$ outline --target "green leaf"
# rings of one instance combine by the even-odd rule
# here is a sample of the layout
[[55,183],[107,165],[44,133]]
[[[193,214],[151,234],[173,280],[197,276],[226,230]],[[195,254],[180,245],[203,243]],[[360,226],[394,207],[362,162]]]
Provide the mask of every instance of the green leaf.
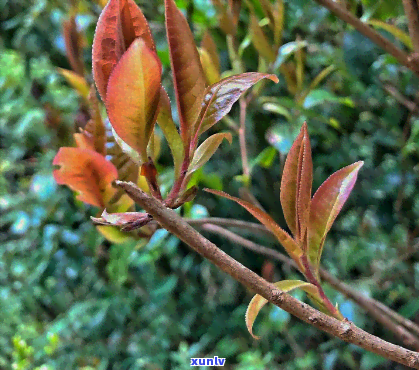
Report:
[[305,41],[294,41],[285,44],[280,47],[274,65],[274,70],[277,70],[288,58],[289,57],[298,50],[307,46],[307,42]]
[[372,25],[374,27],[382,29],[388,32],[389,33],[404,44],[405,46],[411,50],[413,49],[412,42],[410,36],[405,32],[401,30],[395,26],[391,24],[386,23],[382,21],[378,20],[370,19],[372,20],[368,20],[368,24]]
[[354,107],[354,104],[351,98],[347,97],[338,97],[326,90],[320,89],[312,90],[306,97],[303,103],[303,107],[307,109],[325,103],[325,102],[342,104],[350,107]]
[[163,134],[167,141],[171,151],[173,157],[175,170],[176,179],[179,175],[180,171],[180,167],[183,160],[184,150],[182,140],[175,124],[172,117],[171,105],[170,100],[166,92],[162,86],[160,94],[159,111],[157,119],[157,123],[162,130]]
[[[234,201],[243,207],[248,211],[264,225],[268,230],[272,232],[280,243],[286,250],[289,255],[294,259],[299,266],[301,265],[299,258],[302,254],[302,251],[299,246],[289,234],[285,231],[266,213],[260,209],[250,203],[238,198],[231,196],[225,192],[209,189],[203,189],[206,191],[226,198]],[[304,270],[301,266],[301,271],[305,271]]]
[[264,103],[262,107],[266,110],[273,113],[280,115],[281,115],[287,119],[288,121],[292,121],[292,117],[287,108],[284,107],[276,103],[272,103],[268,102],[269,103]]
[[312,264],[317,270],[319,265],[323,247],[326,236],[336,218],[350,194],[355,184],[359,170],[363,166],[363,162],[360,161],[343,168],[331,175],[319,188],[314,195],[311,202],[310,208],[308,256]]
[[211,136],[204,141],[197,149],[194,154],[194,156],[189,166],[187,175],[188,177],[195,171],[204,165],[213,155],[216,151],[223,140],[224,139],[228,140],[231,145],[232,139],[231,133],[226,132],[224,133],[217,133]]
[[335,66],[331,65],[322,70],[313,80],[310,84],[308,88],[304,91],[298,99],[298,103],[301,104],[306,98],[309,93],[313,90],[331,73],[335,70]]
[[[258,314],[263,307],[268,301],[263,297],[257,294],[253,297],[248,306],[245,317],[246,325],[248,330],[252,337],[256,339],[260,339],[260,337],[253,334],[252,328],[255,320]],[[284,280],[273,284],[278,288],[286,292],[290,292],[296,289],[301,289],[313,296],[318,295],[318,291],[316,287],[309,283],[303,281],[297,280]]]
[[252,13],[250,16],[250,29],[252,41],[253,45],[260,55],[268,61],[272,63],[275,59],[276,55],[273,45],[268,41],[262,28],[261,28],[255,15]]

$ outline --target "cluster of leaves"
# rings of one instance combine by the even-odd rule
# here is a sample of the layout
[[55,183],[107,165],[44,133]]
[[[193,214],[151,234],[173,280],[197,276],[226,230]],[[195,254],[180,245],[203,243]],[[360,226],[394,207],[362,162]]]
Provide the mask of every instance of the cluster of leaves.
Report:
[[[187,188],[191,175],[208,161],[225,137],[231,142],[231,133],[217,133],[210,136],[198,147],[198,141],[200,136],[229,113],[233,105],[249,88],[262,79],[269,78],[277,82],[276,76],[263,73],[245,73],[228,77],[208,86],[193,37],[186,20],[173,0],[165,0],[166,28],[180,121],[179,132],[173,121],[170,102],[167,94],[161,85],[162,68],[148,24],[141,10],[133,0],[110,0],[103,10],[97,24],[93,46],[93,74],[98,91],[105,105],[116,144],[142,169],[136,171],[130,168],[131,172],[145,178],[149,193],[163,201],[158,181],[158,174],[153,160],[156,156],[156,144],[152,138],[157,121],[171,149],[174,165],[174,185],[164,201],[168,207],[177,208],[194,197],[196,188]],[[105,210],[96,222],[105,225],[120,226],[126,231],[142,227],[151,220],[147,214],[126,212],[132,205],[129,201],[115,206],[112,183],[118,176],[118,169],[106,158],[105,139],[106,131],[97,101],[91,102],[92,118],[82,132],[75,134],[77,148],[62,148],[52,163],[61,167],[53,173],[58,184],[66,184],[79,193],[79,199],[103,209],[111,207],[111,215]],[[77,72],[64,71],[73,86],[86,85],[82,75],[84,69],[82,65]],[[73,52],[70,59],[75,68],[83,63],[76,63],[79,52]],[[90,96],[93,101],[95,93],[92,89]]]
[[[89,120],[89,83],[81,84],[83,93],[69,87],[54,67],[77,70],[65,59],[66,38],[61,26],[74,17],[83,50],[79,54],[84,66],[85,80],[89,82],[90,48],[100,8],[99,2],[81,0],[75,9],[57,1],[38,1],[29,7],[25,1],[1,2],[2,43],[0,77],[0,164],[1,286],[0,317],[5,318],[0,335],[0,367],[9,368],[17,351],[11,338],[21,336],[34,350],[30,367],[48,364],[51,368],[106,367],[132,368],[148,366],[188,368],[189,357],[220,355],[239,368],[335,368],[369,369],[398,368],[353,347],[343,346],[294,320],[274,307],[258,319],[262,340],[253,343],[242,322],[249,298],[245,291],[162,231],[155,234],[145,249],[137,250],[143,243],[136,234],[105,228],[108,240],[97,234],[85,214],[97,213],[72,198],[71,193],[53,183],[51,161],[59,146],[70,146],[74,123],[83,128]],[[314,4],[306,1],[284,1],[282,19],[271,17],[280,2],[251,1],[243,3],[240,12],[231,12],[226,2],[177,1],[194,30],[195,38],[201,39],[200,58],[208,86],[232,74],[252,70],[274,73],[281,80],[278,85],[260,83],[253,90],[247,116],[247,135],[253,192],[268,213],[286,229],[279,201],[280,174],[284,159],[304,120],[308,120],[314,153],[314,189],[332,172],[359,159],[366,161],[359,182],[326,242],[323,264],[341,278],[353,282],[361,292],[374,296],[406,316],[414,319],[419,309],[415,295],[418,267],[412,246],[418,225],[417,119],[400,100],[383,90],[391,87],[413,103],[418,79],[363,37]],[[241,178],[238,139],[229,146],[222,146],[211,161],[192,175],[189,186],[200,183],[235,195],[246,179]],[[374,25],[373,20],[387,26],[375,26],[402,47],[406,23],[400,3],[364,0],[347,2],[348,9]],[[165,45],[162,1],[150,7],[147,1],[140,5],[150,22],[162,67],[162,82],[173,98],[169,76],[169,51]],[[251,268],[275,280],[302,278],[276,262],[271,275],[263,271],[272,262],[216,237],[217,244]],[[383,338],[395,340],[347,300],[325,286],[325,292],[345,316]],[[240,207],[218,198],[201,195],[196,200],[211,210],[211,216],[251,219]],[[162,195],[168,193],[174,179],[170,155],[164,143],[155,161]],[[99,102],[101,117],[106,127],[107,157],[124,177],[110,149],[116,150],[123,166],[129,157],[118,148]],[[276,58],[258,51],[257,32],[249,28],[252,11],[256,19],[252,27],[261,29]],[[186,203],[183,211],[186,218],[206,215],[205,207]],[[45,349],[50,331],[61,337],[58,349],[51,356]],[[298,78],[303,93],[317,80],[303,102],[288,86]],[[274,47],[274,18],[282,28],[280,47]],[[227,115],[221,124],[231,127],[233,122]],[[262,241],[274,247],[278,243],[266,238]],[[216,125],[207,132],[215,133],[222,125]],[[238,116],[234,107],[230,117]],[[242,230],[249,239],[255,236]]]

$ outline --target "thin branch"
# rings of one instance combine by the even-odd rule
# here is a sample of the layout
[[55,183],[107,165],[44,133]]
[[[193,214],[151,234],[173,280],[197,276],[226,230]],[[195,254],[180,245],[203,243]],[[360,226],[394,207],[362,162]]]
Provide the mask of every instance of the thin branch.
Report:
[[412,70],[415,74],[419,75],[419,67],[415,61],[415,58],[411,58],[407,53],[397,47],[389,40],[360,20],[346,9],[339,5],[339,3],[332,0],[314,0],[318,3],[328,9],[338,17],[351,25],[362,34],[370,39],[379,46],[398,60],[403,65]]
[[411,38],[414,51],[418,54],[419,52],[419,5],[417,0],[403,0],[403,4],[408,21],[409,34]]
[[253,272],[225,253],[198,232],[172,210],[164,206],[161,202],[145,193],[133,183],[118,181],[115,183],[125,190],[128,195],[166,229],[219,268],[252,291],[260,295],[272,303],[313,326],[345,341],[354,344],[383,357],[413,368],[419,369],[419,354],[397,345],[392,344],[366,332],[356,326],[348,320],[338,320],[322,313],[282,291]]
[[[320,269],[320,275],[327,283],[347,297],[355,302],[373,317],[377,321],[390,330],[402,340],[404,344],[417,350],[419,349],[419,338],[406,330],[404,326],[407,328],[417,332],[418,328],[414,323],[409,320],[404,318],[385,306],[378,302],[362,295],[352,288],[324,270]],[[298,270],[296,263],[290,258],[274,250],[255,243],[219,226],[208,224],[201,227],[205,230],[222,236],[242,246],[259,254],[267,256],[286,264],[290,265]],[[386,313],[382,308],[382,306],[386,308]],[[396,321],[396,323],[391,320],[390,317]],[[407,323],[410,327],[403,325]]]
[[240,104],[240,117],[239,134],[239,138],[241,157],[243,170],[243,174],[245,178],[249,178],[250,174],[247,151],[246,142],[246,117],[247,103],[244,98],[240,98],[239,102]]
[[409,111],[414,113],[418,111],[418,107],[415,102],[412,101],[407,98],[400,93],[395,87],[388,83],[383,83],[382,86],[391,96],[401,104],[406,107]]
[[206,224],[219,225],[219,226],[230,227],[241,229],[245,229],[252,232],[256,232],[267,236],[271,238],[273,237],[272,233],[266,229],[263,225],[256,223],[239,220],[233,219],[222,218],[214,217],[209,217],[207,218],[193,219],[183,218],[186,222],[193,226],[198,226]]

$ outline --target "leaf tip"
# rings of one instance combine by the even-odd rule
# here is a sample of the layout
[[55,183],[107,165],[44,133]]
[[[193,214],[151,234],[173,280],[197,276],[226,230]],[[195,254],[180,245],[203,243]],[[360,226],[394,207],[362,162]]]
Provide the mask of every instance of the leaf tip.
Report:
[[273,74],[271,74],[267,77],[270,79],[274,82],[277,83],[279,83],[279,80],[277,76]]

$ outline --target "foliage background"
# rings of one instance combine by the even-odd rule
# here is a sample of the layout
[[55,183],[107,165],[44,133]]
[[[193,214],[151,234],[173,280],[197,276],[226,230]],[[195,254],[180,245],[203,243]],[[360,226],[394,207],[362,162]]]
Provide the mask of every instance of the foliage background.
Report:
[[[70,5],[59,1],[0,0],[0,7],[0,323],[0,369],[187,369],[190,357],[226,357],[226,369],[398,369],[402,367],[328,336],[298,321],[276,307],[266,307],[257,322],[255,331],[263,336],[259,342],[253,340],[244,326],[244,313],[251,294],[162,229],[147,243],[129,240],[122,244],[112,244],[97,232],[87,216],[96,214],[95,210],[75,200],[70,190],[56,185],[52,177],[52,159],[60,146],[71,144],[71,133],[86,120],[86,113],[77,94],[57,71],[57,67],[68,68],[62,32],[62,22],[68,15]],[[307,42],[304,63],[306,87],[323,68],[333,65],[337,68],[299,105],[279,72],[280,84],[266,86],[260,96],[248,109],[247,136],[252,169],[252,192],[273,217],[285,226],[279,202],[280,175],[286,152],[304,120],[308,120],[313,150],[315,190],[333,171],[358,160],[366,161],[356,186],[327,240],[323,260],[324,267],[365,294],[378,299],[403,315],[419,323],[418,275],[419,269],[416,240],[419,229],[418,145],[419,125],[418,116],[387,91],[389,86],[414,103],[417,96],[418,79],[367,39],[310,0],[285,1],[285,23],[283,45],[299,38]],[[230,147],[226,143],[194,179],[199,185],[222,190],[236,196],[243,185],[237,136]],[[209,27],[218,47],[223,71],[231,69],[224,33],[219,29],[215,9],[209,0],[183,0],[176,3],[185,10],[198,42]],[[406,31],[407,24],[400,1],[351,0],[345,4],[364,20],[377,19],[391,23]],[[182,210],[185,216],[199,218],[207,215],[254,221],[246,212],[229,201],[200,192],[193,204]],[[161,0],[139,2],[151,26],[164,67],[164,84],[172,95],[168,52],[164,29],[164,7]],[[386,329],[377,324],[353,303],[331,289],[326,289],[332,300],[338,302],[344,315],[366,330],[391,341],[398,341]],[[91,64],[90,48],[100,7],[97,2],[80,1],[77,22],[86,37],[85,62]],[[225,251],[259,274],[268,260],[223,239],[205,234]],[[243,42],[242,63],[248,71],[258,70],[258,55],[248,36],[249,13],[243,4],[237,39]],[[275,263],[274,280],[299,277],[293,269]],[[171,164],[168,149],[165,145],[158,165],[164,173]],[[269,239],[264,239],[242,230],[244,236],[274,248],[281,248]],[[259,19],[264,17],[255,0],[253,4]],[[238,121],[238,106],[229,117]],[[213,130],[226,129],[221,122]],[[402,47],[400,41],[384,34]]]

